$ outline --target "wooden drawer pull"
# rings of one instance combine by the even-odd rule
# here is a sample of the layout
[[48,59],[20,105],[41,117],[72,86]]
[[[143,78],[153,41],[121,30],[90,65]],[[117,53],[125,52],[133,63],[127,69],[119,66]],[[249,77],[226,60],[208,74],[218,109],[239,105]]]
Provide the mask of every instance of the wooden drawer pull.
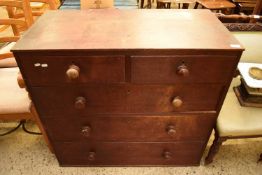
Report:
[[84,126],[83,128],[82,126],[81,132],[84,137],[89,137],[91,133],[91,127],[89,126]]
[[91,150],[88,154],[88,160],[92,161],[95,160],[96,153],[92,151]]
[[174,98],[172,102],[172,105],[176,108],[181,107],[183,103],[182,99],[180,99],[182,98],[178,96]]
[[78,109],[84,109],[86,106],[86,99],[83,97],[77,97],[75,101],[75,108]]
[[177,74],[181,76],[188,76],[189,75],[189,71],[186,65],[184,64],[180,65],[177,69]]
[[171,159],[172,157],[172,153],[168,151],[164,151],[163,153],[163,157],[166,159]]
[[176,132],[175,126],[171,125],[168,125],[166,129],[166,130],[168,134],[168,135],[173,136],[177,133]]
[[75,80],[79,78],[80,72],[80,68],[78,66],[74,65],[70,65],[67,71],[66,70],[66,74],[69,80]]

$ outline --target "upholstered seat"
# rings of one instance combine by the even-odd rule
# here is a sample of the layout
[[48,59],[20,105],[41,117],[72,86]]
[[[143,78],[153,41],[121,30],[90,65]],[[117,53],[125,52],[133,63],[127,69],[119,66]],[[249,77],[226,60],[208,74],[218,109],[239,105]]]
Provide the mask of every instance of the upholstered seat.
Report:
[[28,96],[28,94],[26,90],[20,88],[17,82],[17,78],[19,70],[19,68],[1,68],[0,71],[0,99],[1,97],[0,104],[0,114],[6,114],[15,113],[19,114],[26,113],[30,113],[30,104],[31,102]]
[[217,129],[220,137],[224,137],[245,136],[249,136],[262,135],[262,109],[260,108],[245,107],[241,107],[235,94],[233,90],[233,86],[237,86],[241,83],[239,78],[235,78],[232,82],[230,88],[228,92],[222,108],[219,116],[217,120]]
[[[17,65],[16,61],[14,57],[10,58],[6,58],[2,60],[0,60],[0,68],[7,67],[17,67]],[[14,46],[16,42],[12,42],[10,43],[9,43],[0,48],[0,54],[2,54],[10,52],[11,48]]]

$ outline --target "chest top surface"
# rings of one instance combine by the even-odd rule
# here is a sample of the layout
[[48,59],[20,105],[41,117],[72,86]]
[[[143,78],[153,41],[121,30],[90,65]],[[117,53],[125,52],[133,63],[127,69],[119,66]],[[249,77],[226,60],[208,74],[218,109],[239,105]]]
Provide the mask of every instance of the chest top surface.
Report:
[[102,49],[106,50],[119,49],[203,49],[226,50],[244,50],[241,45],[215,16],[208,10],[143,10],[119,10],[115,9],[107,10],[99,10],[84,10],[50,11],[43,15],[25,34],[21,40],[19,40],[13,49],[14,52],[19,51],[52,50],[91,50]]

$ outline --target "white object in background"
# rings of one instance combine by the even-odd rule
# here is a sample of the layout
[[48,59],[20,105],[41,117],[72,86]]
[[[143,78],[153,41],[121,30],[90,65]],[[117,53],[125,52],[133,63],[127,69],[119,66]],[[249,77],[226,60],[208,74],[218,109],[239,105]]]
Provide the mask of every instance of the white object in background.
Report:
[[245,81],[248,86],[252,88],[262,88],[262,80],[257,80],[253,78],[249,75],[249,69],[252,67],[257,67],[261,69],[262,69],[262,64],[254,63],[239,63],[238,66],[239,71],[241,75]]
[[113,8],[114,6],[114,0],[80,0],[81,8],[81,10],[86,9],[98,9],[109,8]]

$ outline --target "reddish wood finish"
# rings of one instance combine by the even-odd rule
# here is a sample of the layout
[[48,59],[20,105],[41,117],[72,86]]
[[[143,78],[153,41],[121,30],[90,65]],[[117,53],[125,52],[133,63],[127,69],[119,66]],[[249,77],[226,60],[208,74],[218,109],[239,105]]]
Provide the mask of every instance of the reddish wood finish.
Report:
[[[138,83],[193,83],[222,83],[226,81],[225,77],[229,77],[232,72],[231,67],[236,64],[235,56],[229,57],[222,55],[203,55],[187,56],[183,55],[181,56],[136,56],[132,57],[131,64],[132,69],[131,78],[131,82]],[[185,72],[187,68],[187,73],[184,72],[186,75],[182,75],[181,76],[182,72],[179,73],[179,68],[180,70],[182,65]],[[223,67],[223,69],[216,69],[216,67]],[[208,71],[208,76],[206,75]]]
[[[30,58],[22,60],[23,64],[25,68],[26,74],[30,75],[29,83],[33,86],[52,85],[70,84],[89,83],[116,83],[125,81],[125,60],[123,56],[70,56],[72,57],[64,56],[31,56]],[[71,70],[71,74],[73,74],[72,70],[79,73],[76,78],[70,78],[68,74],[70,72],[69,69]],[[77,68],[72,68],[72,64],[76,67],[80,70],[76,70]],[[43,67],[45,63],[48,67]],[[38,78],[41,77],[41,79]]]
[[60,163],[64,166],[81,166],[85,165],[94,166],[106,166],[141,165],[145,165],[143,164],[152,165],[198,165],[200,160],[203,149],[206,145],[202,142],[159,142],[146,142],[142,143],[136,142],[131,142],[127,143],[123,142],[91,142],[87,143],[81,142],[59,142],[54,144],[56,148],[57,156]]
[[214,14],[206,10],[144,10],[88,10],[86,11],[67,11],[49,12],[40,18],[18,43],[13,50],[33,101],[50,138],[60,165],[65,166],[107,166],[134,165],[145,166],[152,165],[198,165],[215,121],[222,105],[230,82],[233,76],[243,48],[239,43],[219,21]]
[[134,10],[102,9],[92,9],[94,10],[75,11],[77,10],[55,11],[49,11],[43,15],[31,29],[24,39],[19,41],[13,50],[26,51],[43,51],[48,50],[52,51],[79,50],[98,50],[141,49],[202,49],[237,50],[243,49],[243,47],[237,48],[232,48],[229,44],[240,44],[230,33],[216,17],[215,14],[211,14],[209,10],[163,10],[151,9],[153,10]]
[[[209,131],[212,129],[215,116],[214,114],[201,114],[195,115],[191,114],[183,115],[180,114],[172,116],[159,116],[127,115],[125,116],[121,115],[99,116],[95,115],[80,117],[75,116],[73,117],[57,116],[53,118],[45,118],[43,121],[46,126],[52,140],[61,141],[130,141],[145,142],[152,141],[150,142],[165,141],[181,141],[188,140],[199,141],[197,140],[205,141],[209,136]],[[88,137],[85,135],[88,131]],[[59,122],[59,127],[56,126]],[[66,127],[67,132],[64,131]],[[84,134],[83,133],[83,129],[85,129]],[[176,133],[169,133],[174,132]]]
[[[204,111],[214,112],[217,110],[218,100],[224,90],[223,86],[215,84],[206,85],[202,84],[182,85],[184,84],[172,85],[136,85],[124,84],[118,85],[92,85],[74,86],[52,87],[35,87],[31,89],[31,93],[35,97],[36,103],[40,105],[39,113],[44,116],[66,114],[72,115],[85,114],[117,114],[130,113],[134,114],[139,113],[151,114],[156,113],[175,113],[173,112]],[[173,103],[174,99],[178,96],[184,102],[176,107]],[[86,100],[85,105],[78,104],[78,107],[76,104],[80,97]],[[208,91],[212,91],[212,93],[207,93]]]

